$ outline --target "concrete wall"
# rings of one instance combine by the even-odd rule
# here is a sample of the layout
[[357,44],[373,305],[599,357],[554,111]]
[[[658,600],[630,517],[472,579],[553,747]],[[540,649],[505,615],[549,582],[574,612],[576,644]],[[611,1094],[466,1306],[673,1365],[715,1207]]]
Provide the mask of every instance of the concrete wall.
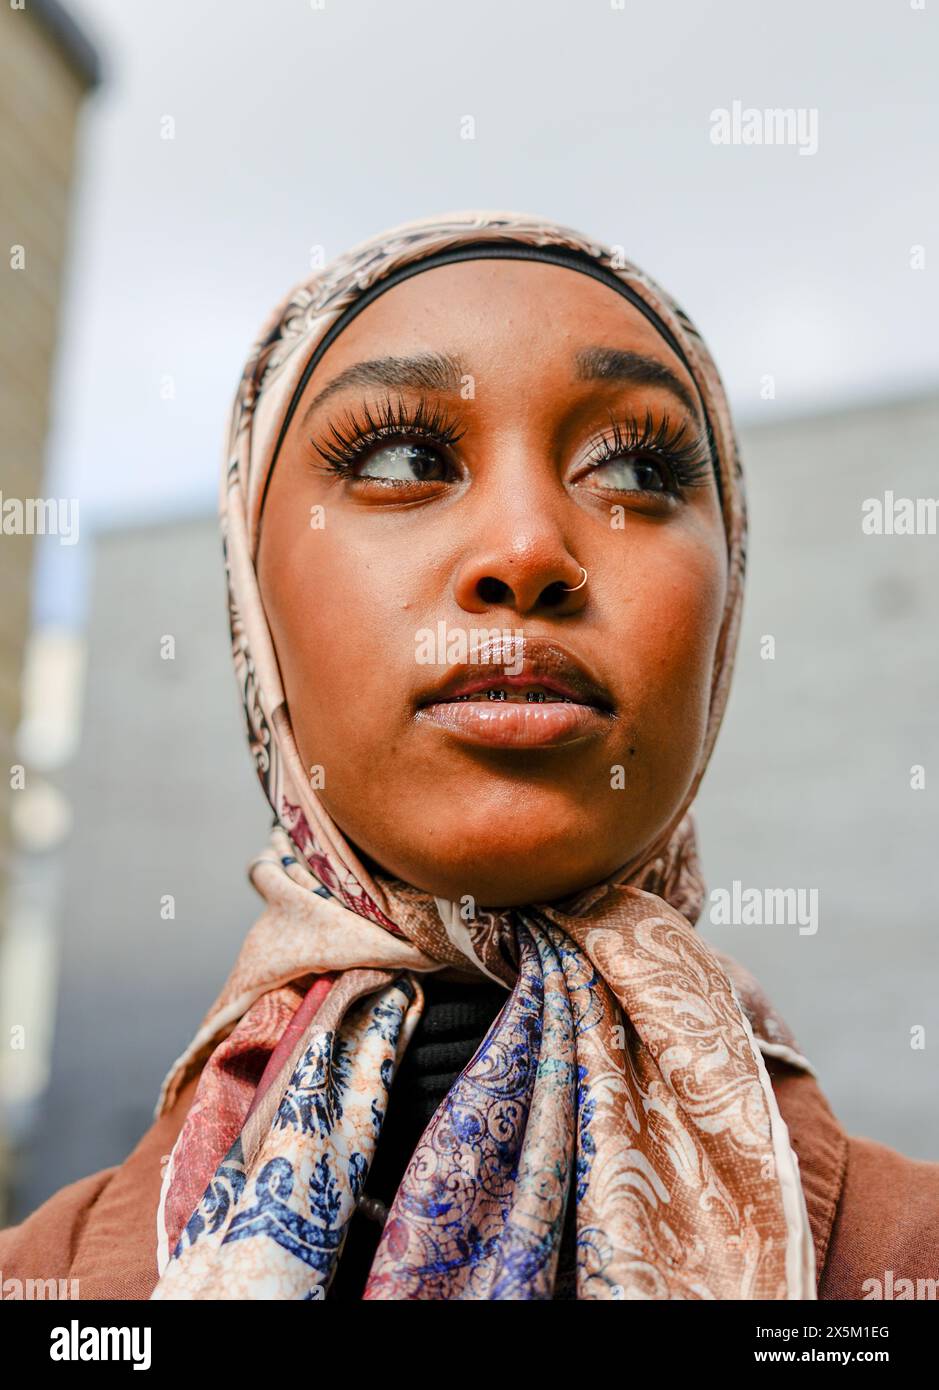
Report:
[[[85,734],[65,787],[74,810],[74,832],[64,852],[58,1012],[50,1089],[32,1139],[20,1155],[17,1205],[24,1212],[66,1181],[123,1158],[149,1124],[163,1075],[188,1042],[227,974],[260,902],[243,873],[247,860],[265,844],[270,815],[247,753],[229,650],[221,549],[213,519],[107,534],[97,547],[87,662]],[[161,642],[166,635],[175,638],[175,660],[161,659]],[[175,898],[175,919],[160,916],[163,896]]]
[[[897,497],[938,497],[939,397],[749,430],[743,437],[752,519],[747,599],[738,666],[725,726],[698,801],[701,841],[710,886],[817,887],[820,925],[814,937],[787,926],[715,927],[702,922],[704,934],[752,968],[816,1065],[832,1105],[845,1124],[913,1155],[939,1159],[939,876],[936,855],[939,795],[939,535],[863,535],[860,504],[891,489]],[[776,660],[761,660],[760,639],[765,633],[776,636]],[[926,789],[911,790],[912,765],[926,767]],[[910,1029],[925,1025],[927,1047],[912,1050]]]

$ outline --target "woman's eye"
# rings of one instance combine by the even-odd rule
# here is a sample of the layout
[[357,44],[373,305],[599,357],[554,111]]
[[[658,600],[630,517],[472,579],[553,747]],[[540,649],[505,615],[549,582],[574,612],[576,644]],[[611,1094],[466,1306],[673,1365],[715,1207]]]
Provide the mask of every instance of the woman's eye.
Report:
[[422,444],[402,443],[401,444],[381,446],[375,449],[356,467],[354,476],[359,479],[373,479],[379,481],[405,483],[447,481],[450,476],[450,464],[432,448]]
[[667,493],[673,490],[670,478],[664,465],[654,460],[640,457],[622,456],[607,461],[592,468],[589,477],[600,485],[611,490],[630,492],[650,492]]

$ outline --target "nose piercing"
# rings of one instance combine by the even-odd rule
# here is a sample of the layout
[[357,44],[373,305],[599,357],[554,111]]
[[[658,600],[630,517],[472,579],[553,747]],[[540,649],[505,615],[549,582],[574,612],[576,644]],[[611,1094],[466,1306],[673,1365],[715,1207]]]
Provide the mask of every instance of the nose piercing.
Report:
[[566,592],[575,592],[583,588],[587,581],[587,573],[586,569],[580,566],[582,577],[581,581],[578,585],[571,588],[565,587],[563,591]]

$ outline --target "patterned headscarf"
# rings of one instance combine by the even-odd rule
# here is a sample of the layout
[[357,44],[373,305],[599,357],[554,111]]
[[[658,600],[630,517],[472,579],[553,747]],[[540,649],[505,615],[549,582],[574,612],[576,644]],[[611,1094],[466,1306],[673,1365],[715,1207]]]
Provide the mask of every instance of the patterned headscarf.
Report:
[[[762,1055],[812,1070],[749,974],[705,944],[694,929],[704,899],[689,808],[709,759],[726,704],[741,611],[746,535],[744,491],[733,425],[718,372],[695,326],[667,294],[619,252],[549,220],[512,213],[469,212],[403,224],[354,248],[291,292],[270,317],[246,365],[235,402],[223,471],[220,504],[234,659],[256,768],[275,816],[269,844],[248,870],[266,905],[199,1032],[165,1079],[156,1114],[170,1108],[188,1078],[201,1069],[195,1098],[166,1167],[158,1219],[158,1298],[322,1298],[334,1274],[356,1203],[363,1198],[395,1071],[423,1009],[422,974],[448,966],[504,982],[507,1003],[425,1129],[390,1208],[366,1287],[365,1298],[552,1298],[566,1206],[576,1202],[577,1295],[581,1298],[815,1298],[814,1255],[797,1163]],[[457,905],[365,868],[324,808],[301,764],[254,563],[265,491],[292,413],[335,325],[407,267],[425,269],[440,252],[492,253],[495,247],[583,264],[616,281],[682,357],[699,392],[716,466],[728,555],[728,579],[702,756],[683,806],[639,859],[570,901],[466,915]]]

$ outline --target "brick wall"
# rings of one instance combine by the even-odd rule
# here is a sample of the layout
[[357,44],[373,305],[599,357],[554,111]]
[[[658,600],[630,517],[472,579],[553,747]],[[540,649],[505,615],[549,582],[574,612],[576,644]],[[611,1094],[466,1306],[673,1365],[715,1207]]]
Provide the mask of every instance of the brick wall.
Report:
[[[0,220],[0,267],[3,277],[3,312],[0,316],[0,487],[5,497],[42,497],[44,446],[50,416],[50,396],[68,224],[77,119],[90,74],[78,68],[67,50],[70,27],[58,7],[30,3],[24,10],[4,5],[0,16],[0,183],[4,194]],[[29,619],[32,560],[32,537],[0,535],[0,770],[0,896],[10,853],[8,768],[15,760],[13,741],[20,713],[20,675]],[[11,247],[25,247],[25,269],[11,269]]]

